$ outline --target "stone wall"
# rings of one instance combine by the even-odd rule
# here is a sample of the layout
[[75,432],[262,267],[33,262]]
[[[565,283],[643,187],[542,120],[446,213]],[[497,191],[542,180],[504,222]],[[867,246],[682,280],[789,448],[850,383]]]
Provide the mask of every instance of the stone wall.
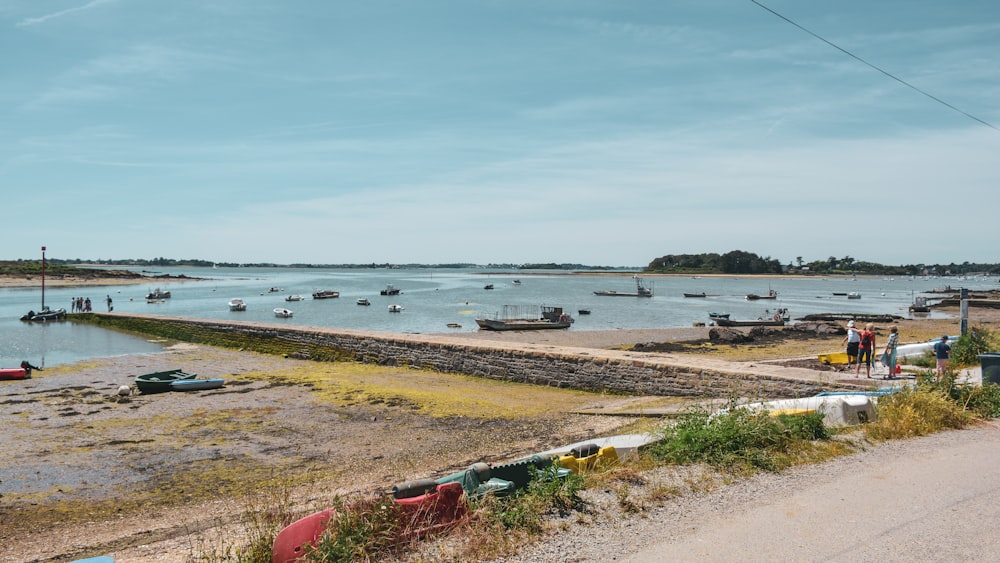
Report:
[[[110,328],[123,328],[182,340],[284,354],[305,359],[350,360],[396,366],[407,366],[516,382],[593,391],[606,391],[646,395],[723,397],[732,396],[794,397],[811,395],[842,386],[808,377],[783,377],[730,365],[723,368],[678,363],[662,356],[641,354],[612,350],[541,347],[497,342],[467,341],[457,337],[403,334],[308,327],[293,327],[264,323],[232,322],[157,316],[94,313],[90,322]],[[781,372],[781,368],[770,368],[768,372]]]

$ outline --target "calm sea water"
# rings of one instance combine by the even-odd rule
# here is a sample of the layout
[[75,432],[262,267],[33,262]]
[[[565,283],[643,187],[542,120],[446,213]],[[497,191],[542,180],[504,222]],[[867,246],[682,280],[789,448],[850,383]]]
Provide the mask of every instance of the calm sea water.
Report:
[[[540,305],[561,306],[577,319],[571,330],[594,330],[683,327],[708,320],[708,312],[727,312],[734,318],[756,318],[779,307],[788,309],[793,318],[816,313],[880,313],[906,316],[913,297],[943,286],[979,290],[1000,288],[997,278],[829,278],[645,277],[653,286],[654,298],[596,296],[594,290],[635,291],[635,284],[629,274],[619,276],[469,269],[441,270],[345,270],[333,269],[169,268],[154,273],[204,278],[199,280],[162,283],[153,280],[137,285],[76,288],[45,288],[46,305],[69,310],[72,297],[90,297],[94,311],[107,311],[106,296],[112,297],[114,311],[412,333],[434,333],[478,330],[474,319],[478,316],[503,314],[505,305],[531,309]],[[69,322],[43,324],[19,322],[19,316],[42,305],[39,288],[0,289],[0,367],[16,366],[22,359],[51,366],[89,358],[159,351],[159,343]],[[148,304],[144,295],[158,287],[173,293],[164,303]],[[765,294],[770,288],[778,292],[778,300],[746,301],[747,293]],[[340,291],[338,299],[313,300],[310,294],[321,289]],[[247,302],[246,312],[229,312],[228,301],[236,296]],[[277,319],[272,311],[285,306],[294,312],[293,318]],[[389,283],[402,290],[399,295],[383,297],[380,293]],[[861,300],[832,295],[847,292],[861,292]],[[683,293],[708,293],[706,298],[684,298]],[[304,301],[285,302],[286,295],[303,295]],[[402,313],[389,313],[390,303],[403,306]],[[359,297],[369,298],[370,307],[355,304]],[[591,315],[579,315],[581,309],[591,310]]]

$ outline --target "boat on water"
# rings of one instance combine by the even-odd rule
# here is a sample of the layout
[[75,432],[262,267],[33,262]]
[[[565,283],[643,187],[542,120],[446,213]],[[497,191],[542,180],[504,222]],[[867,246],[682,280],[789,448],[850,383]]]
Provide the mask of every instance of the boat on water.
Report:
[[51,309],[46,306],[39,313],[32,310],[20,317],[20,321],[33,322],[44,322],[60,320],[65,320],[67,316],[65,308]]
[[702,298],[706,297],[706,293],[705,292],[695,293],[688,293],[686,292],[682,294],[686,298]]
[[849,299],[860,299],[862,295],[858,292],[848,292],[846,297]]
[[719,326],[728,327],[778,326],[783,326],[789,320],[788,311],[784,307],[775,311],[773,315],[768,311],[762,316],[755,319],[735,320],[730,318],[728,313],[724,316],[714,313],[709,314],[710,318]]
[[230,311],[246,311],[246,304],[244,300],[240,298],[234,298],[229,300],[228,305]]
[[518,279],[516,279],[512,281],[513,286],[514,285],[521,285],[521,281]]
[[181,379],[173,381],[169,383],[171,391],[181,391],[179,392],[217,389],[225,386],[225,379],[221,378],[195,379]]
[[449,328],[461,328],[462,326],[461,324],[455,323],[447,323],[446,327],[447,326]]
[[709,312],[708,316],[711,320],[724,319],[729,319],[730,317],[730,313],[725,313]]
[[636,284],[636,292],[620,292],[616,290],[606,290],[594,291],[594,295],[609,296],[645,297],[653,297],[653,289],[652,284],[647,285],[640,276],[632,276]]
[[579,315],[589,315],[591,314],[591,310],[587,309],[579,309],[578,312]]
[[397,295],[402,292],[392,284],[387,284],[386,288],[380,291],[380,295]]
[[339,298],[340,294],[338,291],[326,290],[319,290],[312,293],[312,299],[322,299]]
[[914,298],[912,303],[908,309],[910,313],[929,313],[931,309],[927,301],[926,297],[922,296]]
[[362,306],[370,306],[370,301],[366,298],[359,298],[356,300],[356,304]]
[[390,304],[388,307],[388,311],[394,313],[398,313],[403,311],[404,307],[400,305],[396,304]]
[[753,293],[748,294],[744,297],[747,300],[776,299],[778,294],[774,289],[769,289],[767,294],[761,295]]
[[147,301],[152,300],[160,300],[167,299],[171,298],[171,291],[164,291],[157,287],[156,289],[146,294]]
[[281,292],[283,290],[279,287],[272,287],[268,289],[268,292],[271,293]]
[[540,306],[540,315],[531,317],[523,313],[523,308],[519,306],[504,305],[504,315],[491,318],[479,318],[475,320],[480,329],[499,331],[522,330],[565,329],[570,327],[574,320],[571,316],[563,312],[563,307]]
[[171,383],[175,381],[187,379],[194,379],[196,374],[185,373],[182,369],[175,369],[173,370],[163,371],[137,375],[135,378],[136,385],[140,391],[145,394],[151,394],[172,391]]
[[291,318],[293,315],[293,311],[289,310],[290,309],[278,307],[273,310],[274,315],[279,318]]
[[493,290],[494,288],[494,284],[486,284],[484,287],[485,290]]
[[285,297],[285,301],[288,302],[302,301],[304,299],[303,296],[297,294],[293,294]]

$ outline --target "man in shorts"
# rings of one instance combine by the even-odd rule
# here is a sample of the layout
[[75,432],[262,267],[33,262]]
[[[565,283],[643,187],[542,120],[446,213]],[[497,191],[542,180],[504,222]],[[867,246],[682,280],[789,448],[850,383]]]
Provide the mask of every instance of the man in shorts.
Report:
[[935,353],[936,360],[937,376],[939,377],[943,375],[948,366],[950,355],[951,347],[948,341],[949,339],[947,335],[943,335],[940,341],[934,344],[933,349]]
[[848,359],[848,370],[857,360],[861,333],[855,327],[855,322],[852,320],[847,323],[847,334],[841,342],[847,344],[846,352]]

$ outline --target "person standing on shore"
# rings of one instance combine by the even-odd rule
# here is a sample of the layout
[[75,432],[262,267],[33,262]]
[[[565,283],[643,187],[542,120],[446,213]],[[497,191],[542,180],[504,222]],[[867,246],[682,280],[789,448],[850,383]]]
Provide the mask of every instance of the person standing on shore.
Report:
[[936,359],[936,372],[938,377],[940,377],[944,374],[948,367],[950,355],[951,347],[948,341],[949,339],[947,335],[943,335],[939,342],[935,343],[933,347]]
[[889,370],[887,378],[889,379],[893,379],[896,373],[898,337],[898,328],[895,326],[890,327],[890,332],[883,357],[884,359],[883,364],[887,366]]
[[866,377],[871,378],[872,357],[875,346],[875,340],[874,327],[873,323],[868,323],[860,334],[859,352],[858,361],[856,369],[856,378],[860,376],[860,369],[863,361],[866,368]]
[[855,322],[852,320],[847,323],[847,333],[842,342],[847,344],[846,351],[848,359],[848,370],[857,360],[860,338],[860,333],[855,327]]
[[108,308],[108,312],[112,312],[113,310],[113,301],[109,294],[108,294],[106,298],[107,308]]

